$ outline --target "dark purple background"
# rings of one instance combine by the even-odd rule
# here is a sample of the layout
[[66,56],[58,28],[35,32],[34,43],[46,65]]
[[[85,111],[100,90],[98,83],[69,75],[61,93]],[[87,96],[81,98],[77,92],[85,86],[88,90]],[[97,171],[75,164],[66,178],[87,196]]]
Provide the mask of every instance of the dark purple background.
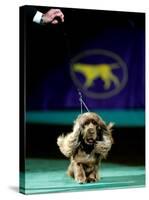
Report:
[[[145,15],[142,13],[129,13],[121,12],[99,11],[91,10],[71,9],[61,8],[65,16],[65,24],[55,27],[41,27],[32,23],[27,22],[26,40],[27,44],[26,90],[27,91],[26,96],[27,102],[26,106],[27,110],[39,110],[60,109],[80,108],[78,96],[77,87],[72,80],[70,73],[71,59],[82,52],[94,49],[103,49],[117,54],[126,63],[128,72],[128,80],[126,86],[117,94],[109,98],[103,99],[95,99],[88,97],[82,92],[84,100],[90,109],[93,108],[103,108],[109,109],[114,108],[127,109],[144,108],[145,104],[145,24]],[[106,58],[101,57],[101,62],[111,63],[112,59],[105,57]],[[102,85],[101,79],[95,81],[95,87],[91,89],[95,92],[97,85]],[[114,74],[122,78],[122,72],[115,70]],[[77,74],[77,76],[83,84],[84,79],[82,75]],[[87,58],[85,59],[89,63],[93,59],[96,64],[96,58]],[[110,90],[114,87],[112,84]]]

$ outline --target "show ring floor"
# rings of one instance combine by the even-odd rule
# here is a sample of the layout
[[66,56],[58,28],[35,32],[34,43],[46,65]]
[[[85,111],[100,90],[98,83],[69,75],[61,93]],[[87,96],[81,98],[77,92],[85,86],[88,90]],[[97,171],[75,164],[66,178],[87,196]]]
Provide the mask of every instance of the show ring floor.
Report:
[[69,164],[69,160],[39,159],[26,159],[26,173],[20,173],[20,192],[27,194],[34,194],[56,192],[65,192],[78,191],[101,190],[106,189],[129,188],[136,188],[145,186],[145,169],[144,165],[127,165],[116,163],[112,163],[102,162],[100,171],[101,179],[99,182],[94,183],[78,184],[71,178],[66,175],[66,171]]

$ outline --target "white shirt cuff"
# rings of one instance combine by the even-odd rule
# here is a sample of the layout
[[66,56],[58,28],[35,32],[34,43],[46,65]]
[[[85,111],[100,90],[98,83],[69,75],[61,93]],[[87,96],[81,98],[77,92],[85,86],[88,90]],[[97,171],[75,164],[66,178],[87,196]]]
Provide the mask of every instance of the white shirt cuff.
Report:
[[38,11],[37,11],[33,19],[33,22],[40,24],[43,13],[42,13]]

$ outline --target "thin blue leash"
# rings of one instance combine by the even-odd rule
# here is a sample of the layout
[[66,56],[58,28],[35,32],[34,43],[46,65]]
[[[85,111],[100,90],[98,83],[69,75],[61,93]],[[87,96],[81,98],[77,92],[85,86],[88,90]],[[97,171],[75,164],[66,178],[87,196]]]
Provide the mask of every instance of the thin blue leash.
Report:
[[88,113],[89,112],[90,112],[88,108],[83,100],[82,95],[79,89],[78,88],[78,93],[80,97],[79,98],[81,109],[81,115],[83,112],[83,106],[84,106]]

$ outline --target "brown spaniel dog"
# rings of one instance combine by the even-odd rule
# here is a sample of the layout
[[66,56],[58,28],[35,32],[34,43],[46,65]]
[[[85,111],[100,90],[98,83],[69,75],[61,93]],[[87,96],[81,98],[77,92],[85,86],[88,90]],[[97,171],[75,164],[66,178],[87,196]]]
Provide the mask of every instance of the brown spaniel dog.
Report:
[[70,158],[70,164],[67,171],[67,174],[75,179],[78,183],[95,182],[99,180],[100,178],[98,171],[99,165],[102,159],[107,157],[107,155],[113,143],[112,132],[113,123],[110,122],[109,125],[106,125],[102,118],[95,113],[89,112],[79,115],[78,117],[74,123],[73,131],[72,132],[67,134],[68,135],[62,135],[58,137],[57,142],[61,152],[67,157]]

